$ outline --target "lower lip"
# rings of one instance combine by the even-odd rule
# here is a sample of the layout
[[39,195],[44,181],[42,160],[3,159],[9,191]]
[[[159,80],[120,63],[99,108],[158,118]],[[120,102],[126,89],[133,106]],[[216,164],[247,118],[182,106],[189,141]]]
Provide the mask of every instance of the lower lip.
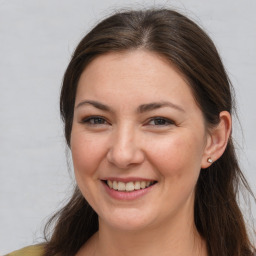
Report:
[[113,198],[119,200],[134,200],[139,198],[143,196],[149,192],[154,188],[155,184],[152,185],[146,188],[138,190],[136,190],[128,192],[120,191],[112,189],[104,182],[102,182],[103,185],[105,189],[108,194],[109,195]]

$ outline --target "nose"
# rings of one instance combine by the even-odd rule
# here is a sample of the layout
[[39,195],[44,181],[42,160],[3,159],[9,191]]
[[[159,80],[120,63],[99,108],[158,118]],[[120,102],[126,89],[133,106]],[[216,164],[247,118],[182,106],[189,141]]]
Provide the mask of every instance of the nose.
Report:
[[139,137],[136,141],[136,133],[134,130],[127,127],[124,127],[119,129],[115,132],[114,133],[113,131],[111,144],[109,150],[107,154],[107,158],[109,162],[113,164],[117,167],[121,169],[126,169],[131,167],[137,165],[141,164],[144,160],[144,153],[142,149],[139,145]]

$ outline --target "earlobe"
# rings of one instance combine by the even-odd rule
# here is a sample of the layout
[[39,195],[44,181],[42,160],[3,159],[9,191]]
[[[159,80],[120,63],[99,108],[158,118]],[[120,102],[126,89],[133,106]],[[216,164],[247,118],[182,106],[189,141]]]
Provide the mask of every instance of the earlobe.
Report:
[[221,157],[225,150],[231,133],[232,122],[230,113],[227,111],[221,111],[219,117],[220,117],[220,121],[218,125],[211,129],[210,133],[208,135],[206,145],[202,159],[201,168],[207,168]]

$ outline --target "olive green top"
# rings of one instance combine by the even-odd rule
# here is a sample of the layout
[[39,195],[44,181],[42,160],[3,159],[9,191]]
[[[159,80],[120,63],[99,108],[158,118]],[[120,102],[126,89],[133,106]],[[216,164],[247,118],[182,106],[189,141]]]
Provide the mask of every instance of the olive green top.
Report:
[[42,256],[44,251],[43,250],[43,246],[41,245],[36,245],[32,246],[29,246],[19,250],[17,250],[13,252],[6,255],[4,256]]

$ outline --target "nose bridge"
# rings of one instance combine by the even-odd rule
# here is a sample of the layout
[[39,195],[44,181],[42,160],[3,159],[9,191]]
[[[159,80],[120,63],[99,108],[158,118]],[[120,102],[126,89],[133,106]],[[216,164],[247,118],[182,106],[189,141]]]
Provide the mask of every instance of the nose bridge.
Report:
[[117,127],[113,132],[112,137],[112,141],[111,146],[108,153],[108,160],[115,165],[120,168],[126,168],[132,164],[139,164],[142,160],[143,162],[143,154],[140,147],[139,148],[138,142],[136,139],[137,132],[135,127],[130,123],[123,123],[123,124]]
[[124,123],[123,125],[119,125],[121,126],[117,129],[115,138],[114,139],[115,144],[119,147],[125,149],[125,148],[129,149],[129,147],[131,147],[134,142],[135,132],[133,127],[128,123]]

